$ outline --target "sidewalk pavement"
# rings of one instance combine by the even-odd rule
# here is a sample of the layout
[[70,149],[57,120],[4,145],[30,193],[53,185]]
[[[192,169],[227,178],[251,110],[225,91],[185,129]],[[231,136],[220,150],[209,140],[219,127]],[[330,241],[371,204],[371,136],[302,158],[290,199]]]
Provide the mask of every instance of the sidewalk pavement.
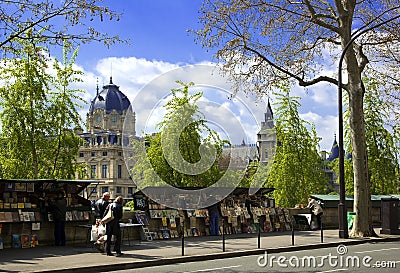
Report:
[[[330,247],[342,244],[351,245],[372,242],[400,241],[400,235],[382,235],[378,238],[346,239],[340,239],[338,230],[323,230],[323,242],[321,242],[321,231],[295,231],[294,245],[292,245],[292,232],[283,232],[261,233],[260,248],[258,248],[258,234],[238,234],[225,236],[225,252],[223,252],[223,243],[222,236],[193,237],[185,238],[184,256],[182,256],[182,239],[157,240],[137,242],[132,246],[124,245],[122,249],[124,255],[120,257],[112,256],[107,256],[98,252],[92,245],[69,245],[62,247],[58,246],[39,246],[34,248],[20,249],[7,248],[0,251],[0,272],[99,272],[112,271],[186,262],[252,255],[262,255],[266,250],[269,254],[307,249]],[[375,232],[379,234],[380,228]]]

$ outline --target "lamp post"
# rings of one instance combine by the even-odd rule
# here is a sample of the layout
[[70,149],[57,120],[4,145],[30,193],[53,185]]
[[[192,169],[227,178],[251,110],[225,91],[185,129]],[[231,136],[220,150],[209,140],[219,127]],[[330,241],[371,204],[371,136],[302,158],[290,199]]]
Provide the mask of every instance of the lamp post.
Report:
[[[339,185],[340,199],[338,207],[339,215],[339,238],[348,238],[347,216],[347,212],[345,200],[345,192],[344,169],[344,160],[343,137],[343,117],[342,94],[342,67],[345,54],[348,49],[353,42],[359,37],[363,34],[398,18],[400,18],[400,15],[384,21],[371,27],[361,30],[360,28],[359,32],[354,35],[346,45],[343,50],[339,60],[338,73],[338,116],[339,128],[338,126],[339,134]],[[393,9],[397,9],[397,7]]]

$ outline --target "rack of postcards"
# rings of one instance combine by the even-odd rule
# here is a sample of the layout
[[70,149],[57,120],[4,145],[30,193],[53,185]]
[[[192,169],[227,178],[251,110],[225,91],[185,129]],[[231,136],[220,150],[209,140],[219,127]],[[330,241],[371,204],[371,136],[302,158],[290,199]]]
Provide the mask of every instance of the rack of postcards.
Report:
[[[192,195],[185,192],[176,193],[167,187],[149,187],[135,193],[135,209],[145,211],[149,218],[149,231],[153,234],[155,239],[162,239],[175,238],[184,234],[184,236],[202,236],[210,234],[210,220],[207,201],[210,192],[203,192],[199,195],[194,194]],[[267,194],[273,191],[273,188],[264,188],[256,190],[257,194],[249,195],[249,188],[235,188],[227,195],[219,196],[218,193],[227,193],[226,188],[212,188],[214,199],[219,200],[219,205],[221,216],[219,225],[221,234],[254,233],[261,227],[261,231],[266,232],[286,229],[286,219],[283,211],[279,210],[275,211],[275,204],[273,199],[267,197]],[[180,204],[178,209],[172,209],[176,204]],[[182,188],[185,190],[200,189],[198,188]],[[199,209],[188,209],[197,207]]]
[[[224,199],[220,204],[220,209],[224,222],[225,234],[250,233],[257,233],[260,228],[260,232],[269,232],[290,230],[290,221],[288,209],[283,209],[278,207],[274,207],[274,202],[270,198],[251,196],[240,195],[242,196],[230,196]],[[222,226],[220,226],[220,232],[222,232]]]
[[150,225],[150,230],[154,235],[154,239],[162,239],[177,238],[179,237],[178,228],[179,221],[180,217],[183,217],[183,211],[179,211],[175,209],[170,209],[163,205],[153,202],[149,202],[148,207],[149,205]]
[[188,210],[186,211],[188,220],[186,221],[185,228],[184,233],[185,231],[185,236],[195,236],[193,237],[209,235],[210,234],[209,223],[210,221],[208,209],[196,209],[194,210]]
[[65,193],[68,206],[66,216],[67,223],[66,230],[72,225],[68,222],[83,221],[88,222],[91,217],[91,213],[90,201],[77,195],[80,188],[84,188],[83,183],[76,183],[64,180],[60,182],[56,180],[0,180],[0,246],[5,247],[24,248],[38,246],[39,238],[42,244],[53,241],[53,225],[48,222],[52,222],[52,216],[46,204],[47,198],[51,197],[53,192],[58,186],[62,187],[63,193]]
[[154,234],[154,239],[160,239],[179,238],[183,232],[185,237],[192,236],[200,236],[209,235],[209,214],[207,209],[185,210],[171,209],[163,205],[150,201],[149,204],[149,210],[150,222],[149,229],[152,234]]
[[40,228],[42,217],[40,209],[40,205],[36,200],[31,198],[31,196],[35,191],[35,183],[0,183],[0,249],[10,244],[14,247],[22,248],[33,247],[38,244],[38,235],[36,233]]

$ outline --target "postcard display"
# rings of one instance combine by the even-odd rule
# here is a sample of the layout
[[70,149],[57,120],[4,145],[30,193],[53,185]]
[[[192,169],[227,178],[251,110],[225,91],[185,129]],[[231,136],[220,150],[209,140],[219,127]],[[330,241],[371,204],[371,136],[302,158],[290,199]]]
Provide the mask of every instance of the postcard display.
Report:
[[[22,248],[34,247],[38,245],[40,240],[42,244],[53,243],[53,231],[52,216],[47,207],[45,199],[46,195],[51,196],[51,191],[54,187],[47,184],[32,182],[0,182],[0,249],[5,247]],[[86,200],[79,196],[75,196],[75,194],[69,193],[68,189],[75,186],[64,183],[63,187],[67,195],[66,232],[68,241],[68,229],[75,224],[88,222],[91,217],[90,201]]]
[[161,239],[178,238],[184,233],[185,237],[190,236],[194,236],[209,235],[209,230],[208,226],[209,220],[208,209],[185,210],[171,209],[163,205],[149,201],[150,231],[152,232],[154,239]]
[[220,202],[220,210],[224,223],[220,223],[220,233],[223,233],[222,228],[225,227],[225,234],[248,233],[257,233],[260,227],[260,232],[269,232],[290,230],[290,221],[288,209],[283,209],[278,207],[274,207],[274,200],[263,196],[257,196],[241,195],[237,196],[231,195]]
[[[220,221],[220,235],[225,227],[225,234],[248,233],[257,233],[260,226],[260,232],[269,232],[290,230],[289,214],[287,209],[282,209],[274,206],[274,200],[264,196],[234,195],[230,195],[220,202],[220,210],[221,214]],[[210,234],[209,217],[209,213],[208,209],[185,210],[177,209],[172,209],[151,200],[146,197],[141,198],[146,201],[136,202],[139,204],[146,203],[146,206],[141,207],[146,213],[149,218],[147,222],[149,226],[149,230],[154,239],[164,239],[180,237],[183,231],[185,236],[202,236]]]

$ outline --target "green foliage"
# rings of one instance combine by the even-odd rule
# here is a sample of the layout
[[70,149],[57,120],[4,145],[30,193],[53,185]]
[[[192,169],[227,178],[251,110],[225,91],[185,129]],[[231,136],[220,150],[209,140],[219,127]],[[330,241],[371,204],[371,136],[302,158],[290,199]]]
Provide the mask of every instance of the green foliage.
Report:
[[371,194],[389,194],[396,193],[399,185],[399,147],[393,134],[388,129],[385,123],[385,121],[389,119],[390,113],[380,95],[380,84],[372,79],[366,80],[365,79],[367,92],[366,91],[364,102],[364,110],[366,129],[366,135],[368,159],[368,169],[371,185]]
[[45,53],[45,49],[36,46],[34,38],[27,32],[27,40],[17,40],[21,45],[19,52],[20,58],[9,59],[5,60],[6,66],[1,68],[1,78],[5,83],[0,89],[0,106],[2,110],[0,117],[2,127],[0,135],[0,170],[2,178],[27,178],[31,179],[46,178],[70,179],[74,177],[76,166],[75,162],[79,145],[79,138],[73,133],[72,128],[79,125],[80,118],[76,108],[81,100],[78,94],[78,90],[72,90],[68,88],[69,83],[77,81],[79,73],[72,68],[76,55],[74,51],[71,60],[67,59],[68,51],[64,51],[64,58],[62,66],[55,61],[54,68],[58,76],[53,76],[47,71],[50,60]]
[[225,142],[221,140],[216,132],[208,128],[203,115],[199,110],[196,103],[202,96],[202,92],[197,92],[193,94],[189,94],[189,88],[193,83],[185,84],[178,81],[182,86],[181,89],[171,89],[172,97],[164,106],[167,111],[164,119],[158,126],[160,133],[145,137],[145,142],[147,146],[146,150],[142,149],[143,144],[139,141],[132,141],[134,151],[132,161],[135,162],[132,172],[134,181],[138,181],[139,187],[162,185],[164,182],[170,185],[179,187],[190,186],[208,186],[213,184],[220,179],[223,173],[218,168],[217,160],[221,155],[223,146]]
[[[371,194],[391,194],[396,193],[399,186],[399,153],[398,138],[396,135],[396,130],[391,130],[387,122],[390,118],[391,113],[387,107],[386,101],[383,100],[381,89],[381,84],[372,78],[365,78],[364,80],[366,91],[364,101],[364,111],[366,131],[366,141],[368,160],[368,171],[371,187]],[[345,160],[345,180],[346,194],[354,194],[354,175],[351,160]],[[347,149],[347,153],[351,153],[352,149],[350,134],[350,129],[348,123],[346,123],[345,137]],[[338,160],[331,163],[332,169],[339,174],[338,164]],[[346,120],[350,119],[349,109],[347,109],[344,115]]]
[[130,211],[134,211],[134,201],[132,200],[133,201],[129,201],[125,203],[124,207],[129,207]]
[[[355,194],[354,193],[354,178],[353,165],[351,160],[349,159],[345,159],[344,162],[344,172],[345,190],[346,194],[351,195]],[[338,177],[339,171],[339,159],[335,159],[335,160],[329,163],[329,168],[331,168],[337,175]],[[339,183],[339,176],[336,181],[336,183]]]
[[266,185],[275,188],[274,195],[277,205],[283,207],[293,207],[299,203],[304,203],[306,199],[310,194],[325,193],[327,185],[327,178],[323,170],[322,160],[318,153],[318,144],[320,140],[317,136],[314,127],[309,131],[306,126],[308,123],[300,118],[298,111],[300,104],[297,97],[290,97],[290,91],[287,84],[280,85],[281,92],[275,94],[279,102],[275,103],[279,106],[275,114],[277,119],[275,128],[278,142],[274,161],[271,168]]

